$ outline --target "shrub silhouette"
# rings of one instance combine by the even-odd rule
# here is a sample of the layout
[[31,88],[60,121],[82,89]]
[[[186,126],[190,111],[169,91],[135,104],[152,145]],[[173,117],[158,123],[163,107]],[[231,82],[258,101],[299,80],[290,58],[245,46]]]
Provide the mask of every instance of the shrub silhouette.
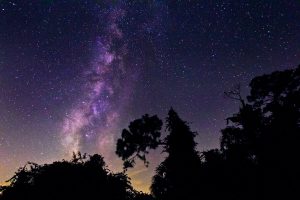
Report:
[[148,200],[177,200],[185,199],[190,200],[197,199],[222,200],[285,199],[299,199],[300,164],[299,160],[300,124],[300,65],[298,68],[256,77],[250,83],[250,95],[244,100],[241,95],[239,87],[227,92],[227,96],[240,102],[239,111],[227,119],[227,126],[221,131],[220,148],[197,153],[195,140],[196,133],[191,131],[188,123],[182,120],[175,111],[171,108],[166,119],[165,125],[167,134],[165,138],[160,137],[163,123],[156,115],[152,116],[146,115],[130,123],[128,129],[124,129],[120,139],[118,139],[116,153],[124,162],[125,171],[130,167],[134,167],[136,158],[142,160],[147,166],[148,162],[146,157],[150,149],[155,149],[161,146],[166,156],[156,169],[152,182],[151,188],[152,196],[133,190],[129,179],[125,173],[112,173],[106,167],[101,155],[86,156],[79,153],[74,155],[71,161],[61,161],[50,164],[40,165],[29,163],[17,171],[10,181],[11,185],[0,187],[0,200],[75,199]]
[[19,169],[10,181],[11,182],[10,186],[2,187],[1,189],[3,193],[0,198],[2,200],[7,200],[22,199],[26,200],[49,199],[105,199],[109,200],[142,199],[147,199],[147,195],[134,191],[130,184],[129,179],[124,173],[111,173],[106,167],[102,156],[96,154],[88,157],[80,154],[75,155],[71,161],[64,161],[55,162],[51,164],[39,165],[33,163],[29,163],[24,167]]
[[250,83],[251,91],[246,100],[241,97],[239,86],[225,94],[229,97],[240,102],[240,111],[227,119],[227,127],[223,129],[220,144],[220,148],[202,152],[198,155],[195,150],[194,133],[190,131],[187,123],[181,120],[172,108],[169,113],[166,124],[169,133],[165,139],[160,139],[162,122],[155,116],[151,117],[150,123],[148,114],[130,124],[129,130],[124,129],[122,135],[117,144],[117,154],[124,160],[124,168],[133,167],[137,157],[147,163],[146,157],[149,149],[156,149],[160,144],[168,155],[162,163],[157,167],[151,188],[152,194],[158,199],[196,199],[200,198],[207,199],[270,199],[275,198],[290,199],[294,196],[298,197],[300,174],[299,156],[300,128],[300,65],[298,68],[256,77]]

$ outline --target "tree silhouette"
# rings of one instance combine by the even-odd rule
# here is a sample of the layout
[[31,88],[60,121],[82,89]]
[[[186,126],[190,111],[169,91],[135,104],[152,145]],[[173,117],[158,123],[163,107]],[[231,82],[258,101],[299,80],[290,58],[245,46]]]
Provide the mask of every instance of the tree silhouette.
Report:
[[254,78],[250,84],[251,88],[251,92],[247,99],[255,109],[259,109],[261,111],[264,118],[263,131],[260,137],[259,155],[258,153],[260,171],[263,185],[263,195],[275,198],[281,197],[284,198],[292,197],[296,195],[300,197],[298,192],[299,190],[297,182],[300,180],[299,149],[298,147],[300,139],[300,65],[296,69],[279,72],[273,72],[272,74]]
[[168,153],[168,155],[164,161],[157,167],[156,174],[153,178],[151,189],[153,195],[158,199],[170,199],[183,198],[188,196],[193,197],[196,190],[199,169],[201,162],[198,153],[195,149],[196,145],[194,138],[196,134],[192,132],[186,122],[180,119],[177,113],[171,108],[166,119],[166,128],[169,133],[164,139],[160,139],[162,122],[156,116],[150,117],[146,114],[141,118],[130,123],[129,127],[129,131],[125,129],[122,133],[122,137],[117,141],[117,153],[124,161],[124,167],[132,167],[136,157],[147,163],[145,156],[148,152],[148,149],[154,149],[161,145],[163,146],[164,152]]
[[135,199],[135,197],[140,197],[136,199],[146,199],[147,195],[134,191],[130,184],[129,179],[124,173],[111,173],[106,167],[102,156],[96,154],[88,157],[80,154],[75,155],[71,161],[65,161],[55,162],[51,164],[39,165],[32,163],[28,163],[26,166],[19,169],[10,181],[10,185],[1,188],[2,192],[0,199],[2,200],[25,199],[23,200],[52,199],[108,199],[116,200]]
[[168,155],[164,161],[160,164],[156,170],[156,174],[153,178],[151,189],[154,196],[158,199],[182,199],[187,197],[191,198],[197,196],[195,195],[198,191],[196,189],[199,176],[200,164],[201,164],[200,159],[198,153],[195,149],[196,145],[194,138],[196,134],[192,132],[186,122],[180,119],[176,112],[172,108],[168,114],[166,121],[166,126],[169,133],[166,137],[164,141],[164,151],[168,153]]
[[[276,198],[280,197],[285,199],[297,194],[298,187],[296,182],[300,179],[299,172],[299,150],[297,146],[300,140],[300,130],[299,126],[300,118],[300,67],[293,70],[288,70],[280,72],[273,72],[272,74],[260,76],[253,79],[250,84],[251,89],[247,104],[243,99],[239,112],[228,119],[229,124],[226,128],[222,130],[221,149],[225,159],[227,168],[233,177],[244,177],[241,179],[237,178],[237,185],[229,181],[227,185],[234,185],[236,196],[245,198],[247,191],[252,191],[251,194],[256,198],[261,199]],[[238,93],[229,93],[235,95]]]
[[221,132],[220,149],[214,149],[197,153],[195,140],[196,133],[191,131],[188,123],[182,120],[171,107],[165,122],[166,132],[166,138],[161,137],[162,122],[156,115],[152,116],[146,115],[130,123],[128,129],[124,129],[120,139],[118,139],[116,153],[124,162],[124,169],[134,167],[136,158],[142,160],[147,166],[148,162],[146,157],[150,149],[155,149],[161,146],[166,155],[165,159],[160,163],[152,180],[151,195],[135,191],[130,184],[130,180],[125,173],[113,173],[107,169],[102,156],[96,154],[92,156],[78,153],[74,155],[71,161],[59,161],[51,164],[39,165],[31,162],[19,169],[10,180],[10,185],[0,187],[0,200],[11,200],[20,199],[24,200],[51,199],[94,199],[127,200],[164,200],[199,199],[222,200],[285,199],[299,199],[300,162],[299,158],[300,126],[300,67],[257,77],[250,82],[250,94],[246,100],[242,98],[239,86],[230,91],[225,93],[227,97],[240,101],[239,111],[227,119],[227,125]]
[[131,167],[133,167],[135,163],[135,159],[138,158],[142,160],[147,166],[146,154],[149,154],[148,150],[157,148],[162,142],[160,141],[162,122],[156,115],[151,117],[146,114],[140,119],[135,120],[129,124],[129,130],[125,129],[122,132],[121,138],[117,140],[117,145],[116,154],[121,157],[124,162],[124,169]]

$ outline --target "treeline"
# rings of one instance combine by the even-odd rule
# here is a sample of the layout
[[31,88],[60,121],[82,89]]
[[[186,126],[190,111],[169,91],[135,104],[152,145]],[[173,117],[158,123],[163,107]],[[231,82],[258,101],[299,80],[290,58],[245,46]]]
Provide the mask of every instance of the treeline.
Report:
[[30,163],[19,169],[9,181],[11,185],[1,187],[2,193],[0,197],[1,200],[47,200],[88,199],[134,200],[149,200],[151,196],[134,190],[131,185],[129,179],[125,173],[114,173],[107,169],[102,156],[96,154],[92,156],[88,156],[85,154],[78,153],[73,155],[73,158],[69,161],[59,161],[51,164],[39,165],[34,163]]
[[[89,156],[78,154],[70,161],[62,161],[47,165],[30,164],[19,170],[11,180],[11,185],[1,188],[2,194],[0,200],[27,199],[107,199],[115,200],[134,199],[180,200],[209,199],[215,200],[286,199],[299,199],[300,185],[300,158],[299,154],[300,130],[300,65],[295,69],[283,71],[257,77],[250,82],[250,93],[245,100],[241,97],[239,86],[225,93],[229,98],[240,102],[239,111],[227,119],[227,126],[221,131],[220,148],[202,152],[197,152],[195,139],[196,133],[191,130],[188,123],[181,119],[174,110],[170,109],[164,125],[162,120],[155,116],[145,115],[138,119],[131,122],[128,128],[123,130],[120,138],[117,142],[116,154],[124,160],[124,173],[114,174],[106,168],[102,157],[98,155]],[[126,174],[127,169],[134,166],[137,158],[141,160],[148,166],[147,155],[150,149],[157,149],[160,145],[167,156],[157,168],[151,184],[151,195],[144,194],[134,190]],[[162,127],[166,128],[166,137],[162,138]]]

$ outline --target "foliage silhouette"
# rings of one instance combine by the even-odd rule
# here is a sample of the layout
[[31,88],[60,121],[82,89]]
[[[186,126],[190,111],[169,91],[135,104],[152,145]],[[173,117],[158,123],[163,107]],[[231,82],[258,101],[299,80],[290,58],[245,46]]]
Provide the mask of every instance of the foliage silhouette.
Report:
[[156,115],[152,116],[146,115],[130,123],[129,128],[123,130],[121,137],[117,142],[116,154],[124,160],[124,169],[134,167],[136,158],[142,160],[147,166],[148,162],[146,157],[150,149],[155,149],[161,146],[166,156],[156,169],[152,182],[150,195],[135,191],[130,184],[130,180],[125,173],[113,173],[107,169],[102,156],[96,154],[92,156],[83,155],[79,153],[74,155],[71,161],[61,161],[50,164],[40,165],[31,162],[19,169],[10,180],[10,185],[0,187],[0,200],[75,199],[146,200],[208,199],[213,200],[221,199],[225,200],[282,199],[299,199],[300,162],[299,158],[300,126],[300,65],[295,69],[287,70],[257,77],[250,82],[250,94],[246,100],[242,98],[239,86],[230,91],[225,93],[227,97],[239,101],[240,105],[239,111],[227,119],[227,125],[221,132],[220,149],[212,149],[198,153],[196,149],[197,144],[194,140],[197,133],[191,131],[188,123],[182,120],[171,107],[165,122],[166,132],[166,138],[161,138],[163,122]]
[[166,119],[166,128],[169,133],[164,140],[164,151],[169,154],[162,163],[158,166],[156,170],[156,174],[153,178],[153,181],[151,187],[152,194],[158,199],[180,199],[187,198],[191,199],[200,195],[199,191],[197,189],[198,185],[199,171],[201,162],[198,153],[195,148],[197,143],[193,140],[197,133],[192,132],[186,122],[180,119],[177,113],[171,108]]
[[[250,94],[247,98],[248,102],[241,105],[239,112],[228,119],[229,124],[226,128],[222,130],[221,149],[228,169],[231,169],[232,177],[243,177],[243,179],[238,179],[239,184],[235,188],[235,196],[245,199],[246,191],[250,191],[251,198],[260,199],[266,199],[279,198],[290,199],[294,196],[299,196],[297,183],[300,179],[299,172],[299,150],[297,147],[300,140],[300,130],[299,126],[300,118],[300,67],[295,69],[283,71],[257,77],[252,80],[250,84],[251,89]],[[228,185],[235,185],[231,182],[227,181]]]
[[195,196],[194,193],[199,191],[196,190],[198,177],[197,176],[201,162],[197,151],[195,150],[196,144],[194,140],[196,133],[192,132],[186,122],[180,119],[177,113],[171,108],[166,119],[166,128],[169,133],[164,139],[160,139],[162,123],[160,119],[156,116],[149,117],[149,115],[145,115],[140,119],[138,119],[130,123],[129,130],[124,129],[122,133],[122,137],[118,140],[116,153],[124,160],[124,165],[125,169],[133,166],[135,157],[140,159],[147,163],[145,156],[148,152],[148,149],[156,149],[159,145],[163,146],[163,151],[167,153],[168,155],[164,161],[157,167],[156,174],[153,178],[151,189],[153,196],[159,199],[169,199],[189,197]]
[[157,148],[159,144],[161,144],[160,138],[161,134],[160,132],[162,125],[162,121],[156,116],[150,116],[146,114],[140,119],[135,120],[129,124],[129,130],[125,129],[122,132],[122,136],[117,142],[117,147],[116,154],[121,157],[124,162],[124,169],[134,166],[136,158],[142,159],[147,166],[146,154],[148,154],[148,150]]
[[76,155],[74,154],[72,161],[65,161],[55,162],[51,164],[40,165],[32,163],[29,163],[25,166],[19,169],[9,182],[11,182],[10,186],[1,187],[2,193],[0,199],[4,200],[25,199],[23,200],[52,199],[105,199],[109,200],[142,199],[148,200],[149,195],[144,194],[134,191],[130,184],[129,179],[124,173],[111,173],[106,167],[102,156],[96,154],[88,157],[79,153]]
[[[173,109],[170,110],[166,123],[169,134],[165,139],[160,139],[161,126],[152,126],[148,123],[137,125],[131,123],[129,129],[133,129],[135,133],[131,133],[129,137],[124,137],[128,131],[125,129],[117,145],[117,153],[124,161],[124,168],[133,167],[135,158],[139,158],[147,163],[145,155],[148,153],[148,149],[156,149],[160,144],[168,155],[162,163],[157,167],[151,188],[152,194],[158,199],[196,199],[200,198],[207,199],[252,199],[291,198],[295,196],[299,197],[298,181],[300,180],[299,151],[298,145],[300,140],[300,66],[298,68],[256,77],[250,83],[251,90],[247,100],[242,98],[239,85],[231,91],[225,93],[227,97],[239,101],[241,106],[238,113],[227,119],[227,127],[221,130],[222,135],[220,143],[220,148],[202,152],[198,155],[195,149],[196,145],[194,141],[195,134],[191,132],[186,122],[182,121]],[[158,121],[156,116],[152,116]],[[153,131],[157,134],[152,135]]]

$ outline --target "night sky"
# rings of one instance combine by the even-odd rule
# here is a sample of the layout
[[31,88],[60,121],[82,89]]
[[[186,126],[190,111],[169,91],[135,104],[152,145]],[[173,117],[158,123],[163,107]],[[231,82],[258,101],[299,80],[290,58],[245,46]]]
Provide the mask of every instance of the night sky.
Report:
[[[150,0],[146,1],[62,0],[0,0],[0,183],[9,179],[17,168],[29,161],[40,163],[46,163],[65,158],[69,158],[73,151],[102,154],[110,169],[116,171],[122,169],[121,160],[114,154],[116,141],[122,129],[128,126],[129,122],[146,113],[155,114],[164,119],[171,105],[183,119],[191,123],[192,130],[198,132],[197,140],[199,151],[218,147],[221,128],[226,126],[225,118],[237,111],[238,103],[224,97],[225,91],[240,83],[245,97],[249,90],[246,86],[253,77],[277,70],[282,70],[297,66],[300,62],[300,0],[272,0],[182,1]],[[148,169],[140,165],[129,171],[133,184],[137,189],[147,191],[154,169],[164,156],[159,150],[149,155],[151,165]]]

